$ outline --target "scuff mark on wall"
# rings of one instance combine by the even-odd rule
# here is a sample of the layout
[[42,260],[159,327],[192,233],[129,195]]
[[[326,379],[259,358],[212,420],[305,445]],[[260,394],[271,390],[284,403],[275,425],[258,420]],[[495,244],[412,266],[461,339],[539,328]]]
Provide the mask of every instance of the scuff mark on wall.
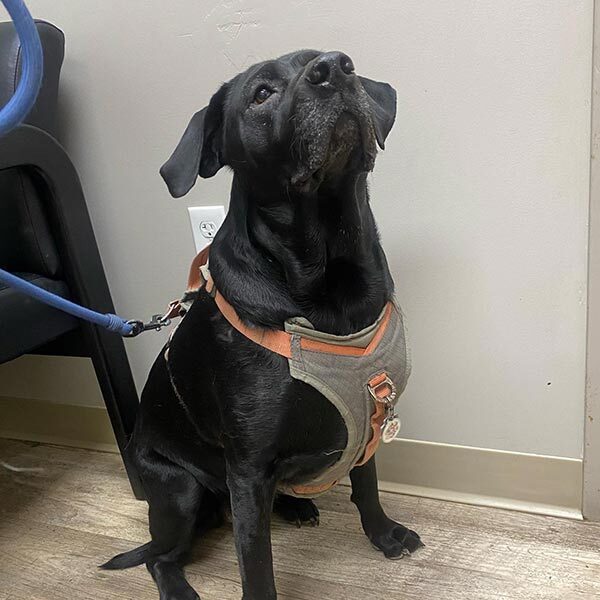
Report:
[[255,8],[246,0],[228,0],[220,3],[213,7],[204,17],[205,22],[213,21],[215,27],[219,33],[223,34],[226,45],[236,41],[244,31],[257,28],[261,26],[261,20]]
[[223,0],[214,5],[204,16],[204,22],[211,26],[221,41],[221,48],[220,53],[225,63],[231,70],[232,75],[265,58],[246,50],[256,47],[252,40],[258,29],[262,27],[263,20],[260,12],[253,3],[246,0]]
[[253,11],[241,9],[235,12],[232,19],[221,23],[217,25],[217,30],[228,38],[227,44],[236,40],[245,29],[255,28],[260,26],[258,20],[253,19]]

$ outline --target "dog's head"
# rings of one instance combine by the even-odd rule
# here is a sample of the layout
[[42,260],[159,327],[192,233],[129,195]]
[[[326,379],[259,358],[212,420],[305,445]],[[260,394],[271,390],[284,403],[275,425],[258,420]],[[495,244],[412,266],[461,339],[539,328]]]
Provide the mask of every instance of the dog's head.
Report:
[[299,192],[313,193],[323,182],[343,174],[369,171],[373,169],[378,145],[383,149],[385,140],[394,122],[396,110],[396,93],[389,84],[378,82],[356,75],[352,60],[344,53],[303,50],[255,65],[223,85],[212,98],[209,105],[194,115],[173,154],[160,170],[173,197],[181,197],[190,190],[199,175],[205,178],[211,177],[223,166],[229,166],[236,172],[289,187]]

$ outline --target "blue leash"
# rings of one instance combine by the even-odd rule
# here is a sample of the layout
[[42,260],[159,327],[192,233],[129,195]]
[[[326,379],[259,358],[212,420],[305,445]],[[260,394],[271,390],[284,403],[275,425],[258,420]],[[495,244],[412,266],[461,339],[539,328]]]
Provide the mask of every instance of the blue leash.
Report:
[[28,10],[22,0],[2,0],[13,22],[21,42],[23,63],[21,77],[16,92],[6,105],[0,112],[0,136],[4,135],[17,126],[23,121],[33,107],[41,86],[43,69],[43,53],[40,38],[35,24]]
[[55,294],[49,292],[0,268],[0,282],[28,296],[44,303],[78,318],[85,320],[102,327],[112,332],[119,333],[124,336],[130,336],[134,329],[133,324],[126,321],[114,314],[103,314],[83,307]]
[[[10,15],[21,42],[23,61],[21,76],[16,92],[6,105],[0,111],[0,137],[6,134],[23,122],[33,107],[41,86],[43,73],[43,51],[36,25],[23,1],[19,0],[1,0]],[[47,291],[0,268],[0,283],[12,288],[28,296],[62,311],[126,337],[133,337],[144,331],[152,329],[159,330],[170,323],[169,319],[155,314],[147,324],[137,320],[127,321],[114,314],[104,314],[85,308],[62,297]]]

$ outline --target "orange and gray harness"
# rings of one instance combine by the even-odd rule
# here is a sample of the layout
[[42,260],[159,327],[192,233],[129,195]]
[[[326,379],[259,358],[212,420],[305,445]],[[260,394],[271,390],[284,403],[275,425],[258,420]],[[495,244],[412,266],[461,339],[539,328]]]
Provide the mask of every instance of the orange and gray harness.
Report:
[[[357,333],[341,336],[316,331],[306,319],[300,318],[286,320],[284,331],[252,327],[242,322],[235,310],[216,289],[208,268],[208,247],[192,261],[186,296],[203,288],[213,297],[218,308],[226,320],[245,337],[269,350],[287,358],[291,376],[314,387],[336,407],[343,419],[347,430],[347,442],[338,460],[323,472],[304,484],[284,487],[283,492],[300,497],[313,497],[328,490],[349,473],[352,468],[366,463],[374,454],[381,440],[388,443],[395,438],[400,428],[400,422],[395,412],[395,406],[406,385],[410,372],[410,361],[403,315],[396,302],[388,302],[375,322]],[[172,302],[167,317],[182,316],[186,313],[185,300]]]

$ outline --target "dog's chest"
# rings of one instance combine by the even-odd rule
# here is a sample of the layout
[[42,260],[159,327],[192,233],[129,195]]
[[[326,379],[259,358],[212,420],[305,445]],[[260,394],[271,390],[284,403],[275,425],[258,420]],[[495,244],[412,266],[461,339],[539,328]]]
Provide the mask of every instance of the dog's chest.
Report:
[[[203,382],[218,404],[224,435],[230,440],[239,440],[245,451],[260,452],[262,459],[288,466],[279,474],[286,483],[285,492],[300,495],[316,495],[343,477],[379,443],[379,427],[385,432],[394,420],[395,401],[404,388],[410,371],[403,318],[399,309],[392,303],[388,303],[376,321],[364,330],[348,336],[337,336],[316,331],[305,321],[288,320],[283,337],[288,342],[288,350],[279,352],[261,345],[260,338],[251,340],[214,311],[208,318],[212,329],[214,345],[211,353],[203,356],[204,365],[194,364],[198,359],[184,354],[185,348],[191,349],[190,334],[195,317],[194,306],[184,321],[181,334],[173,337],[168,357],[173,384],[182,400],[191,406],[192,412],[199,410],[198,400],[202,395],[202,383],[198,373],[210,374],[211,381]],[[375,392],[376,388],[386,392],[380,398]],[[374,427],[374,418],[382,419]],[[204,308],[211,304],[203,301]],[[292,459],[303,456],[302,461]]]

